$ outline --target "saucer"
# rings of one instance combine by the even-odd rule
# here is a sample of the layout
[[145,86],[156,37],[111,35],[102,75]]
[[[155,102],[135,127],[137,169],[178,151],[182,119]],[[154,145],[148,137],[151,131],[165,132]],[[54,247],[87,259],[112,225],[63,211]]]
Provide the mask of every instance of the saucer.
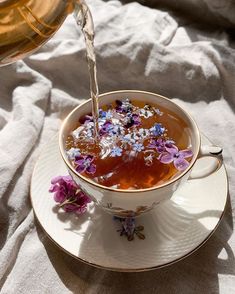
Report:
[[[110,270],[132,272],[151,270],[172,264],[188,256],[204,244],[216,229],[223,215],[226,203],[228,187],[226,171],[224,165],[211,175],[204,178],[188,180],[174,195],[171,199],[159,205],[152,211],[136,219],[136,225],[144,225],[145,240],[141,240],[136,237],[133,241],[129,241],[117,232],[120,227],[120,223],[113,220],[112,216],[90,203],[87,212],[83,215],[79,216],[67,213],[57,207],[52,194],[48,192],[51,178],[58,175],[67,175],[68,173],[59,152],[58,137],[56,135],[46,146],[42,152],[36,164],[31,182],[31,200],[35,215],[48,236],[64,251],[81,261],[96,267]],[[206,166],[211,158],[198,159],[194,169],[199,169]],[[212,144],[207,138],[202,135],[202,144]]]

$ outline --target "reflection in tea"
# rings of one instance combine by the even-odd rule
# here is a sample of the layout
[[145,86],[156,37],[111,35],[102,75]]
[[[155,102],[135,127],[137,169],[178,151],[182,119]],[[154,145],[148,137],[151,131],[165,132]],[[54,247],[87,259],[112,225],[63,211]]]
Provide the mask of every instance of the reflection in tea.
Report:
[[121,189],[136,189],[149,188],[163,184],[186,169],[193,154],[191,150],[191,142],[186,123],[174,113],[158,105],[149,105],[139,101],[124,99],[121,101],[118,100],[114,103],[103,107],[99,111],[99,140],[94,140],[94,121],[92,115],[86,115],[81,118],[76,128],[72,130],[66,142],[66,148],[68,157],[77,172],[97,183],[106,186]]

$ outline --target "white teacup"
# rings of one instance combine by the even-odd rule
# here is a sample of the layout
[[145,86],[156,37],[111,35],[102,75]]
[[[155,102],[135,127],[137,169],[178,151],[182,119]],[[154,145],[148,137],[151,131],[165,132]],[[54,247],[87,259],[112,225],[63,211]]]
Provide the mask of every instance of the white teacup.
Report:
[[[59,139],[60,152],[70,174],[75,182],[80,185],[82,190],[90,196],[94,202],[108,212],[120,217],[130,217],[137,216],[152,209],[156,205],[172,197],[173,193],[189,178],[198,178],[207,176],[215,171],[219,166],[221,162],[220,156],[222,152],[222,148],[215,146],[201,146],[201,143],[199,130],[195,122],[187,112],[169,99],[157,94],[142,91],[132,90],[122,90],[103,94],[99,96],[99,100],[100,106],[108,104],[116,100],[121,100],[125,98],[132,100],[139,100],[151,104],[156,104],[172,111],[184,120],[188,127],[186,131],[191,138],[192,150],[194,154],[187,169],[177,175],[172,179],[160,185],[145,189],[129,190],[117,189],[110,187],[103,186],[85,177],[77,172],[73,167],[67,157],[65,147],[65,141],[72,130],[76,128],[79,118],[91,112],[91,99],[75,108],[67,117],[64,121],[60,130]],[[191,171],[197,159],[203,156],[209,156],[218,157],[218,164],[212,165],[202,171],[196,172]]]

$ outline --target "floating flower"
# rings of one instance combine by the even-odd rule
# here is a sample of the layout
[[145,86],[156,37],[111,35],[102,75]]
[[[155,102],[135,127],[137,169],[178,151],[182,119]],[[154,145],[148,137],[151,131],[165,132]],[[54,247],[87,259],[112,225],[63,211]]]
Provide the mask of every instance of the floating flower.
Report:
[[127,134],[121,138],[121,142],[124,144],[129,144],[130,145],[135,143],[135,139],[130,135],[132,134]]
[[167,148],[171,148],[172,146],[175,142],[172,140],[164,140],[163,138],[159,138],[157,139],[151,139],[150,144],[149,142],[148,148],[153,148],[157,150],[159,152],[157,153],[161,153],[167,150],[165,149]]
[[111,151],[110,156],[113,157],[117,157],[118,155],[118,157],[122,155],[122,149],[119,147],[118,146],[114,147]]
[[93,162],[94,160],[94,156],[90,155],[83,155],[76,157],[74,163],[75,161],[76,167],[76,171],[79,173],[87,172],[89,174],[94,174],[96,171],[96,166]]
[[119,136],[124,134],[125,132],[123,126],[118,124],[119,125],[114,125],[112,131],[111,129],[111,134],[115,135],[119,135]]
[[141,116],[147,119],[148,118],[153,116],[153,113],[149,110],[145,108],[142,108],[142,110],[141,108],[139,112],[140,116]]
[[113,114],[111,110],[105,111],[104,112],[101,108],[99,111],[99,117],[102,119],[110,120],[113,116]]
[[66,153],[68,157],[70,160],[74,160],[75,158],[76,157],[81,155],[80,150],[79,148],[73,148],[73,147],[69,149]]
[[158,136],[162,135],[165,131],[165,127],[163,127],[161,123],[156,123],[150,130],[154,136]]
[[140,128],[138,131],[138,135],[142,138],[147,138],[150,134],[149,129]]
[[77,214],[81,214],[85,212],[87,208],[87,204],[91,202],[91,199],[82,191],[81,191],[80,187],[75,184],[71,177],[72,176],[56,176],[58,177],[54,177],[51,181],[51,186],[49,190],[50,193],[54,193],[54,200],[67,212],[76,212]]
[[127,128],[129,128],[135,125],[135,126],[139,126],[141,124],[141,120],[138,114],[133,114],[129,113],[125,116],[124,121],[124,126]]
[[165,163],[163,164],[168,164],[172,162],[174,163],[175,168],[181,171],[185,170],[189,165],[189,162],[184,158],[188,158],[193,156],[193,152],[191,150],[187,149],[179,151],[177,147],[176,146],[172,144],[170,147],[166,147],[166,152],[161,153],[158,158],[160,162]]
[[113,127],[114,127],[113,125],[110,121],[106,121],[102,126],[99,132],[100,135],[104,135],[110,133],[108,132],[112,131]]
[[116,109],[117,112],[122,113],[127,113],[131,111],[133,107],[133,106],[129,100],[130,99],[127,99],[123,101],[117,100],[116,101],[116,105],[117,105],[115,109]]
[[133,150],[137,152],[142,152],[140,151],[144,150],[144,148],[143,144],[139,143],[134,143],[133,146]]

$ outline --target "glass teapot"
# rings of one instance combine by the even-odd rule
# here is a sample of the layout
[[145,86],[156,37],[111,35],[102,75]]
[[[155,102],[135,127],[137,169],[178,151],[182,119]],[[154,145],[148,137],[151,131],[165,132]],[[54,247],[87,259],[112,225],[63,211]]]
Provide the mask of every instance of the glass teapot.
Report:
[[77,19],[79,21],[78,17],[84,1],[82,0],[5,0],[0,0],[0,66],[8,64],[25,57],[37,49],[49,39],[58,29],[66,18],[66,16],[74,11]]

